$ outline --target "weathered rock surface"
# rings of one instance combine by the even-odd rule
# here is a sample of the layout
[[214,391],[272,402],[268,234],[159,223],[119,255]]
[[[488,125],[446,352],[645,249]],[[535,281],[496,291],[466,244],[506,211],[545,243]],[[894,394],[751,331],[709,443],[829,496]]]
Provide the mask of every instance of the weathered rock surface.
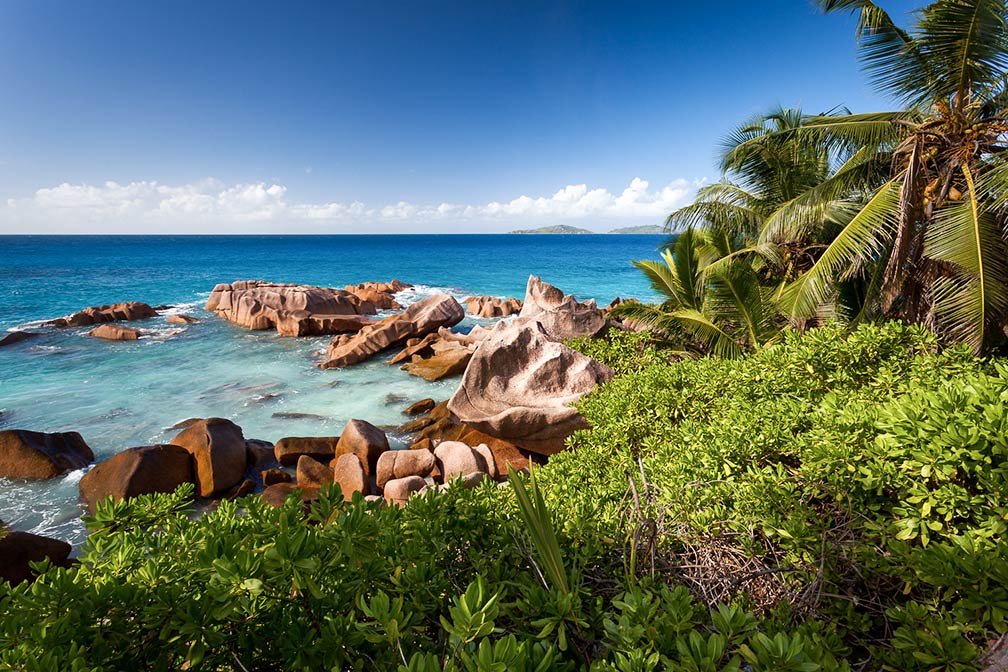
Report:
[[356,334],[339,336],[333,339],[327,350],[327,361],[319,366],[323,368],[341,367],[365,361],[383,350],[404,344],[408,339],[422,337],[443,327],[451,327],[464,319],[464,311],[455,299],[445,294],[437,294],[425,298],[413,304],[403,312],[392,316],[364,328]]
[[390,283],[378,282],[369,282],[356,285],[349,285],[345,287],[345,291],[354,294],[363,301],[370,303],[381,310],[397,310],[403,308],[394,298],[394,294],[413,286],[393,279]]
[[210,418],[196,421],[172,439],[171,443],[185,448],[194,458],[196,482],[196,494],[201,497],[209,497],[226,492],[242,480],[246,469],[247,459],[247,452],[245,440],[241,428],[227,419],[219,418]]
[[42,335],[36,332],[17,331],[13,331],[8,333],[0,339],[0,347],[15,344]]
[[470,314],[485,318],[501,317],[519,313],[522,308],[523,302],[515,298],[502,299],[498,297],[486,296],[470,297],[464,299],[463,303],[466,307],[466,311]]
[[461,385],[449,401],[448,408],[460,421],[488,434],[505,440],[528,450],[547,455],[560,451],[565,438],[578,429],[587,428],[587,423],[571,404],[614,375],[611,369],[560,343],[553,341],[542,326],[535,321],[499,325],[478,348],[463,377]]
[[125,341],[138,340],[141,334],[140,330],[113,324],[103,324],[90,331],[86,335],[108,340]]
[[275,445],[274,450],[276,459],[281,465],[288,466],[295,465],[303,454],[319,461],[328,462],[336,455],[336,448],[340,439],[339,435],[332,437],[283,437]]
[[337,457],[348,454],[356,455],[362,463],[365,473],[370,476],[376,472],[377,464],[380,455],[390,449],[385,432],[365,420],[353,419],[347,423],[337,443],[335,453]]
[[117,501],[144,494],[173,492],[179,485],[194,481],[193,458],[183,447],[168,444],[136,447],[125,450],[96,465],[83,476],[78,485],[80,496],[93,514],[97,503],[111,497]]
[[426,481],[422,478],[418,476],[410,476],[408,477],[391,480],[386,483],[384,487],[384,498],[390,504],[394,504],[401,507],[406,505],[410,496],[414,493],[421,491],[426,487]]
[[12,430],[0,430],[0,476],[15,479],[49,479],[76,469],[84,468],[94,460],[93,452],[78,432],[54,433],[45,433],[16,429]]
[[265,440],[253,439],[246,439],[246,457],[247,467],[255,471],[261,470],[266,467],[277,463],[274,450],[274,444]]
[[426,477],[434,471],[436,464],[434,455],[430,450],[391,450],[382,454],[378,460],[376,474],[376,484],[378,488],[384,488],[385,484],[390,480],[412,476]]
[[317,488],[304,488],[292,483],[278,483],[265,488],[261,494],[262,499],[268,504],[275,507],[280,507],[284,505],[288,497],[293,493],[298,492],[306,510],[311,501],[317,499],[319,491]]
[[358,296],[342,290],[304,285],[273,283],[262,281],[239,281],[229,284],[218,284],[212,291],[204,308],[230,321],[254,330],[274,328],[287,314],[301,311],[311,316],[352,316],[374,312],[374,307],[364,303]]
[[34,579],[34,574],[28,563],[41,561],[47,558],[56,566],[69,566],[68,558],[71,551],[71,545],[65,542],[25,532],[13,531],[0,538],[0,580],[5,580],[14,585]]
[[296,470],[296,482],[303,487],[315,487],[319,488],[326,484],[330,484],[334,482],[334,471],[328,466],[306,455],[302,455],[298,460]]
[[280,469],[273,468],[265,470],[260,473],[261,480],[264,486],[269,486],[281,483],[290,483],[293,481],[293,477],[288,473]]
[[432,382],[445,378],[462,374],[465,370],[473,355],[473,351],[462,346],[441,351],[427,358],[422,358],[414,356],[413,360],[402,367],[408,374],[420,377]]
[[166,322],[170,324],[185,325],[191,324],[199,322],[199,319],[185,314],[174,314],[166,317]]
[[68,327],[74,327],[87,326],[109,322],[120,321],[129,321],[153,317],[157,315],[156,311],[150,305],[140,302],[124,302],[115,304],[89,307],[79,312],[46,323],[47,326]]
[[358,456],[350,452],[339,456],[332,463],[333,475],[333,481],[339,484],[345,501],[351,501],[354,492],[360,492],[366,496],[371,494],[370,481]]
[[255,481],[250,479],[244,479],[222,496],[222,499],[235,500],[253,493],[255,491],[256,485]]
[[376,321],[362,315],[331,315],[313,314],[304,310],[298,310],[289,312],[278,312],[276,320],[276,329],[279,335],[289,337],[315,336],[357,332],[367,325],[374,324]]
[[456,477],[478,472],[488,474],[489,470],[485,457],[471,447],[461,442],[455,441],[445,441],[436,446],[434,453],[435,459],[443,481],[448,482]]
[[436,403],[433,399],[427,398],[418,401],[412,404],[403,410],[403,414],[409,416],[414,416],[429,412],[431,410],[435,407]]
[[563,294],[561,290],[545,282],[535,276],[530,276],[527,286],[526,296],[519,317],[537,321],[543,325],[546,334],[553,340],[561,341],[584,336],[594,337],[603,332],[608,326],[608,322],[593,300],[579,302],[572,296]]

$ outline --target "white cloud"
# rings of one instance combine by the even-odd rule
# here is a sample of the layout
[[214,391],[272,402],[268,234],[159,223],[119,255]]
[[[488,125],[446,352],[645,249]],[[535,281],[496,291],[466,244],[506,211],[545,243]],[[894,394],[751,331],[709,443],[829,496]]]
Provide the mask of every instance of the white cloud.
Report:
[[605,188],[590,188],[585,184],[567,185],[550,196],[519,196],[509,201],[480,204],[441,203],[435,206],[401,202],[373,208],[359,202],[300,203],[289,200],[286,186],[262,182],[227,186],[214,178],[175,187],[148,180],[123,184],[111,181],[96,185],[66,183],[40,189],[27,198],[9,198],[0,208],[0,233],[111,233],[270,232],[451,231],[495,231],[521,227],[531,223],[578,219],[584,227],[595,223],[598,230],[606,230],[618,222],[659,223],[667,213],[686,202],[701,182],[678,179],[654,191],[647,180],[635,177],[617,196]]

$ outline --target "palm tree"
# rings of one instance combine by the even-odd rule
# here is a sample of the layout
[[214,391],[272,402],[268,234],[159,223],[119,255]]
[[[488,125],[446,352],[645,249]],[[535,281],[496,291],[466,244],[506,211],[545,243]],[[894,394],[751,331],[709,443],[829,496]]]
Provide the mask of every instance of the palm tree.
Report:
[[[786,280],[792,280],[815,261],[817,232],[831,221],[829,208],[817,203],[816,225],[760,240],[760,236],[785,205],[801,210],[799,198],[832,175],[834,162],[829,146],[795,142],[780,135],[799,127],[805,117],[799,110],[781,108],[747,121],[728,136],[722,161],[723,180],[699,190],[695,202],[670,214],[665,222],[667,230],[685,229],[671,248],[664,251],[661,261],[633,261],[666,300],[660,305],[625,304],[615,313],[646,326],[661,337],[689,350],[733,357],[776,341],[786,321],[774,307]],[[805,207],[806,222],[811,211]]]
[[[869,0],[818,0],[825,12],[847,11],[858,15],[859,55],[874,86],[898,99],[902,109],[892,112],[806,117],[799,126],[770,134],[780,141],[826,145],[849,158],[841,169],[785,207],[773,226],[765,226],[758,240],[762,244],[783,233],[797,234],[809,226],[804,214],[830,207],[842,227],[812,264],[782,295],[788,316],[809,315],[836,296],[838,281],[857,278],[868,284],[872,301],[868,307],[880,315],[923,323],[954,340],[964,341],[978,350],[1003,340],[1008,310],[1008,262],[1005,239],[1008,216],[1008,162],[1004,158],[1008,128],[1008,13],[1005,0],[937,0],[915,14],[916,24],[908,31],[897,26],[886,12]],[[878,177],[879,165],[888,167],[883,178]],[[741,143],[738,151],[745,152],[749,143]]]

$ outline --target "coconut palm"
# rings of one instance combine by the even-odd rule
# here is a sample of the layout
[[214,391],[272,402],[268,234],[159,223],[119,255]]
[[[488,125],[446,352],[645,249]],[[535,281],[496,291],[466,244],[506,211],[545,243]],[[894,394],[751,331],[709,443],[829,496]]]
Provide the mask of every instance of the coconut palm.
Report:
[[[886,12],[869,0],[818,0],[826,13],[845,11],[857,14],[860,57],[874,86],[898,99],[902,109],[893,112],[806,117],[798,127],[770,134],[780,140],[828,146],[849,158],[833,176],[807,191],[759,234],[763,244],[782,234],[803,232],[810,224],[803,215],[830,207],[843,226],[813,263],[784,293],[786,312],[793,317],[809,314],[836,297],[837,282],[858,277],[870,286],[871,307],[880,315],[923,323],[978,350],[1003,338],[1008,310],[1008,262],[1005,239],[1008,216],[1008,162],[1004,158],[1008,119],[1008,11],[1005,0],[938,0],[915,14],[916,22],[908,31],[897,26]],[[878,166],[888,166],[884,179],[877,179]]]
[[[776,341],[781,334],[772,290],[763,286],[751,263],[745,259],[731,259],[733,237],[712,228],[699,229],[690,227],[677,236],[673,245],[662,252],[662,261],[648,260],[631,262],[647,276],[653,288],[666,298],[661,304],[622,303],[611,314],[646,327],[662,339],[687,352],[733,358]],[[714,271],[710,271],[712,262],[728,259]]]

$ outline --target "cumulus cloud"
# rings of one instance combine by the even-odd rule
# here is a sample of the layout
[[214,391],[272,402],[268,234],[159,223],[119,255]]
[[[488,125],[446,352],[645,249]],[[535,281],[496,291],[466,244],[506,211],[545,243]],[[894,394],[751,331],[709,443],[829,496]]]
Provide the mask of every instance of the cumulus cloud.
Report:
[[0,232],[19,233],[221,232],[432,231],[464,230],[475,231],[507,230],[531,223],[561,220],[580,220],[584,223],[601,222],[596,228],[604,230],[615,222],[659,223],[667,213],[685,203],[701,183],[678,179],[654,190],[647,180],[635,177],[623,191],[614,194],[605,188],[589,188],[587,184],[568,185],[549,196],[522,195],[508,201],[479,204],[441,203],[437,205],[421,205],[403,201],[373,208],[358,201],[348,202],[303,203],[289,200],[286,186],[266,182],[226,185],[214,179],[174,186],[150,180],[124,184],[112,181],[99,185],[67,183],[40,189],[26,198],[8,199],[5,206],[0,205]]

